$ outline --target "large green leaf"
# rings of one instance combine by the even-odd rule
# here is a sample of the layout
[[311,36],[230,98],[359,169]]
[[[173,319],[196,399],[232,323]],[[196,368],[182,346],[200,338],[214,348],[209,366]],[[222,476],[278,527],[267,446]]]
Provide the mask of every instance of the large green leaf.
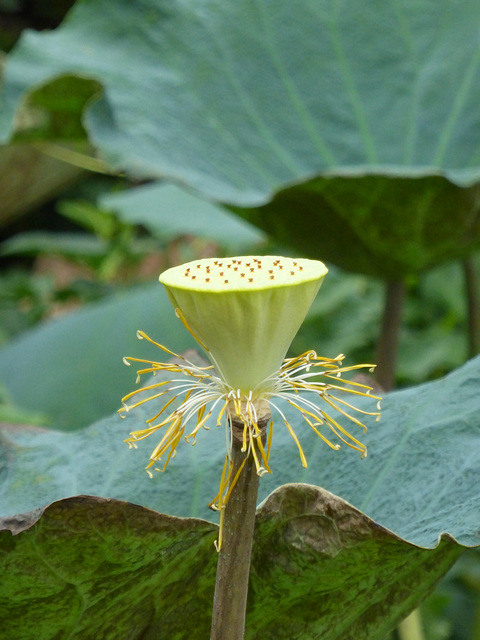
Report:
[[195,342],[176,318],[162,287],[157,283],[139,287],[134,291],[120,293],[101,302],[88,305],[79,311],[63,317],[53,319],[23,334],[0,350],[0,380],[9,393],[13,402],[22,408],[40,412],[49,417],[49,425],[66,430],[83,427],[102,416],[108,415],[118,406],[118,397],[128,390],[131,374],[121,360],[126,354],[147,354],[146,347],[137,340],[136,333],[139,328],[154,335],[160,322],[162,327],[162,338],[173,349],[184,350]]
[[[351,451],[332,452],[302,426],[295,414],[289,416],[307,453],[309,468],[302,471],[294,444],[282,426],[275,426],[271,464],[274,474],[261,480],[262,497],[280,483],[300,480],[328,487],[343,498],[309,484],[289,484],[274,491],[258,510],[246,637],[310,640],[314,638],[383,640],[389,629],[418,604],[466,547],[479,545],[479,452],[478,446],[480,361],[479,357],[442,380],[387,395],[381,423],[368,424],[369,457],[364,461]],[[225,448],[223,427],[202,434],[194,448],[184,444],[166,472],[151,481],[141,469],[154,442],[140,443],[139,451],[131,452],[122,442],[123,437],[155,409],[140,408],[122,421],[116,416],[75,434],[26,429],[2,429],[0,506],[6,531],[0,534],[4,578],[0,586],[0,614],[8,624],[9,640],[24,638],[34,626],[40,640],[68,633],[70,637],[201,639],[207,637],[215,568],[215,525],[194,519],[165,516],[127,502],[74,496],[81,492],[125,500],[179,516],[208,515],[206,505],[215,493]],[[37,508],[31,515],[17,513]],[[37,507],[59,500],[45,509]]]
[[[304,482],[322,486],[343,498],[392,531],[418,545],[433,548],[441,534],[447,532],[463,545],[480,545],[478,520],[480,501],[478,491],[480,450],[477,446],[480,410],[480,356],[441,380],[386,395],[384,402],[382,420],[371,425],[362,440],[368,445],[369,457],[361,461],[357,453],[347,448],[332,453],[290,407],[284,408],[305,450],[309,464],[307,469],[302,469],[296,447],[280,419],[275,422],[271,463],[273,475],[262,476],[259,497],[264,497],[278,485],[291,482]],[[122,441],[130,431],[141,426],[147,418],[157,412],[154,401],[130,412],[124,421],[115,415],[74,434],[17,428],[3,431],[3,480],[0,497],[0,515],[11,515],[36,508],[56,500],[81,493],[131,501],[162,512],[182,516],[210,517],[207,505],[216,493],[226,447],[224,427],[216,428],[213,419],[210,431],[199,434],[195,447],[183,443],[167,471],[151,480],[142,469],[157,441],[155,436],[139,443],[139,449],[131,452]]]
[[[16,135],[53,138],[76,130],[74,124],[65,125],[65,113],[75,121],[86,104],[84,124],[90,138],[110,164],[139,177],[167,177],[193,188],[210,199],[241,206],[260,206],[276,199],[255,219],[263,228],[274,229],[309,255],[322,256],[345,267],[393,279],[467,253],[480,244],[478,185],[480,178],[480,47],[478,42],[479,4],[472,0],[409,0],[399,3],[322,0],[281,1],[221,0],[118,0],[113,10],[110,0],[78,1],[62,27],[51,33],[26,33],[12,55],[6,69],[0,128],[5,141],[15,135],[13,116],[20,102],[36,109],[33,127],[24,126]],[[98,96],[98,83],[105,89],[101,98],[89,103],[86,95]]]
[[[215,575],[216,553],[213,546],[216,527],[208,522],[162,515],[131,504],[90,497],[80,497],[62,500],[39,512],[0,522],[0,559],[0,612],[3,633],[10,640],[22,640],[34,633],[38,640],[57,638],[83,639],[88,638],[147,640],[203,640],[208,637]],[[288,485],[276,491],[258,513],[251,573],[246,639],[309,640],[320,637],[329,640],[382,640],[393,625],[410,611],[462,552],[462,548],[446,536],[433,551],[409,545],[330,493],[307,485]]]

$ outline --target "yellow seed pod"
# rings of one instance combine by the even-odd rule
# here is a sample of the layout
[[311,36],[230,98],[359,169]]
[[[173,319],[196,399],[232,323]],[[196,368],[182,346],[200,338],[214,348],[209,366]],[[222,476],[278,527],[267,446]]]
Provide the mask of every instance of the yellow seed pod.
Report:
[[267,389],[271,383],[270,378],[280,367],[287,351],[306,315],[328,270],[322,262],[308,259],[295,259],[277,256],[240,256],[240,257],[201,259],[169,269],[162,273],[160,279],[177,314],[205,350],[223,380],[243,393],[251,391],[256,395]]

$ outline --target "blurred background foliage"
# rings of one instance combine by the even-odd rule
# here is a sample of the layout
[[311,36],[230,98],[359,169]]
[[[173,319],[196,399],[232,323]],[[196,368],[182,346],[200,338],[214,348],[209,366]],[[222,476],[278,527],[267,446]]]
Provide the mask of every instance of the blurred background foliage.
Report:
[[[461,200],[469,221],[476,216],[471,237],[462,227],[462,243],[454,236],[450,245],[435,241],[423,253],[414,245],[403,263],[402,244],[394,252],[388,242],[389,223],[400,220],[393,209],[382,210],[382,190],[389,188],[389,197],[412,208],[422,199],[417,187],[400,180],[385,187],[379,179],[372,185],[369,177],[350,176],[350,182],[319,179],[279,190],[269,200],[247,208],[236,201],[205,199],[161,180],[111,170],[101,164],[66,163],[64,157],[74,158],[79,147],[63,157],[34,144],[4,145],[0,150],[0,191],[2,195],[0,261],[0,422],[45,425],[55,428],[65,423],[63,411],[72,404],[71,390],[83,385],[85,405],[98,382],[99,371],[84,365],[69,388],[63,389],[57,372],[40,392],[23,387],[29,375],[25,368],[48,378],[50,370],[44,360],[59,358],[48,332],[52,322],[56,323],[57,349],[66,355],[76,314],[80,314],[85,332],[78,340],[91,340],[96,330],[108,332],[111,320],[100,330],[99,317],[121,316],[118,331],[132,332],[132,349],[139,316],[126,311],[141,291],[144,316],[152,319],[152,334],[170,332],[169,346],[179,350],[192,346],[175,328],[157,317],[156,283],[158,272],[175,264],[201,257],[242,253],[303,254],[323,259],[319,245],[329,239],[327,213],[338,216],[353,197],[361,203],[357,220],[339,227],[324,255],[331,272],[291,349],[296,353],[312,348],[328,356],[347,353],[347,362],[376,361],[386,347],[394,378],[386,377],[386,386],[408,386],[441,377],[479,352],[478,292],[478,192],[471,185],[459,195],[460,187],[428,176],[427,198],[435,213],[428,225],[436,231],[436,210],[451,212]],[[467,552],[421,608],[425,640],[480,640],[480,557],[476,551]],[[0,0],[0,45],[5,55],[12,49],[24,29],[55,29],[75,2],[71,0]],[[90,404],[90,411],[72,421],[69,428],[78,429],[111,412],[131,381],[130,372],[123,370],[120,358],[126,348],[123,336],[117,336],[118,355],[99,340],[95,366],[104,366],[108,380],[102,398]],[[32,103],[55,113],[52,121],[64,123],[57,131],[65,138],[83,135],[77,120],[58,118],[63,108],[56,92],[60,88],[61,99],[68,90],[68,76],[34,94]],[[371,203],[378,228],[368,236],[362,229],[361,209],[372,189],[379,189]],[[72,89],[73,110],[83,109],[96,83],[89,81]],[[398,314],[389,315],[389,289],[395,269],[400,265]],[[382,346],[386,323],[400,326],[389,347]],[[52,405],[41,400],[54,385],[59,397]],[[372,258],[372,246],[384,238],[384,247]],[[315,193],[314,207],[306,203],[305,194]],[[392,261],[381,278],[387,255]],[[304,221],[299,224],[297,211],[304,211]],[[452,235],[455,224],[444,233]],[[349,252],[349,242],[358,244]],[[79,158],[88,152],[83,146]]]

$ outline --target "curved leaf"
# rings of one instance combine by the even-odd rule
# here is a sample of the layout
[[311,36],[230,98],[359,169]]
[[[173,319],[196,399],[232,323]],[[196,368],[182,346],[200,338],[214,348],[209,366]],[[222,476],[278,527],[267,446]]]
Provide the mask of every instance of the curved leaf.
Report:
[[[208,636],[217,556],[213,544],[217,527],[204,521],[167,516],[127,503],[82,496],[54,503],[45,510],[0,523],[0,569],[4,577],[0,585],[0,612],[4,631],[11,640],[19,640],[33,633],[40,640],[56,637],[149,640],[202,640]],[[399,619],[406,615],[459,556],[463,549],[446,536],[432,552],[409,545],[381,527],[342,500],[318,488],[305,485],[289,485],[275,491],[258,513],[252,562],[246,639],[304,640],[322,637],[326,640],[355,639],[381,640]]]
[[[182,2],[161,0],[120,0],[113,11],[108,0],[78,1],[63,25],[53,33],[26,33],[7,64],[2,102],[3,140],[13,136],[13,115],[22,99],[36,117],[24,118],[21,137],[75,137],[84,106],[89,104],[84,123],[90,138],[110,164],[139,177],[167,177],[196,189],[207,198],[244,207],[265,204],[278,194],[257,222],[269,231],[275,230],[305,252],[345,267],[396,280],[445,260],[465,255],[480,244],[480,222],[477,187],[480,177],[480,49],[477,30],[480,5],[467,0],[459,8],[447,0],[408,0],[400,5],[370,0],[366,3],[302,0],[293,7],[287,0],[268,2],[200,0]],[[321,179],[303,188],[301,184],[317,174]],[[99,99],[98,84],[105,89]]]
[[[382,421],[371,424],[362,441],[368,445],[369,457],[363,460],[350,448],[332,453],[290,407],[283,408],[296,432],[307,456],[308,468],[302,469],[296,447],[280,419],[274,423],[271,463],[272,475],[263,476],[260,485],[260,498],[264,498],[279,485],[291,482],[305,482],[325,487],[346,500],[380,524],[412,543],[434,549],[442,533],[451,534],[461,545],[472,546],[480,544],[479,524],[480,500],[477,489],[480,478],[480,451],[477,445],[480,413],[480,356],[439,381],[386,395],[383,403]],[[129,413],[123,421],[116,414],[80,432],[66,433],[4,428],[2,440],[3,481],[0,487],[0,515],[9,515],[30,510],[62,498],[82,493],[130,501],[173,515],[211,518],[207,505],[217,492],[226,447],[224,426],[217,428],[212,418],[209,432],[199,434],[194,448],[184,442],[166,472],[150,479],[143,470],[158,439],[152,437],[138,443],[139,449],[131,452],[122,441],[157,411],[153,401]]]
[[[11,117],[24,90],[72,72],[81,78],[80,88],[69,87],[68,96],[85,95],[86,77],[95,79],[104,86],[105,96],[90,109],[86,123],[93,140],[113,164],[144,174],[176,177],[221,200],[246,203],[264,201],[281,186],[319,172],[351,169],[375,172],[379,167],[404,177],[439,171],[458,184],[470,184],[480,178],[480,148],[478,104],[480,97],[480,50],[477,33],[480,8],[476,2],[463,2],[461,12],[448,1],[409,0],[401,5],[374,1],[360,7],[354,2],[297,2],[293,16],[291,2],[221,2],[214,0],[167,2],[160,0],[121,0],[112,8],[108,0],[95,2],[79,1],[61,28],[49,34],[27,33],[6,68],[4,136],[11,130]],[[458,47],[458,34],[462,35],[462,47]]]

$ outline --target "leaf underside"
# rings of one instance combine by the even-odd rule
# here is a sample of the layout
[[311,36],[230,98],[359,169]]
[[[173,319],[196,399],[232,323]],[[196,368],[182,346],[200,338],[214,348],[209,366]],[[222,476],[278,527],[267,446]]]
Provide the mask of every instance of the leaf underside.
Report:
[[[166,516],[132,504],[81,495],[54,503],[41,512],[6,520],[1,524],[14,531],[0,531],[1,566],[0,603],[3,631],[10,640],[20,640],[34,630],[39,640],[56,637],[155,640],[203,639],[208,636],[217,557],[213,544],[217,526],[201,520]],[[307,485],[286,485],[273,493],[258,513],[251,573],[246,637],[291,640],[321,637],[330,640],[344,638],[382,639],[395,623],[413,609],[464,550],[446,535],[433,551],[412,546],[372,521],[346,502],[321,489]]]

